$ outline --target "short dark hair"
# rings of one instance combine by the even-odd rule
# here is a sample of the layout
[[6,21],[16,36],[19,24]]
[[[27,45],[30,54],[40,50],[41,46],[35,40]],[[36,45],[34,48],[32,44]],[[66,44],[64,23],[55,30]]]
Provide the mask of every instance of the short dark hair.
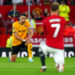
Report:
[[19,17],[22,16],[28,17],[27,16],[25,13],[22,13],[19,15]]
[[52,3],[51,7],[51,11],[57,11],[59,8],[59,3],[57,2],[53,2],[55,3]]

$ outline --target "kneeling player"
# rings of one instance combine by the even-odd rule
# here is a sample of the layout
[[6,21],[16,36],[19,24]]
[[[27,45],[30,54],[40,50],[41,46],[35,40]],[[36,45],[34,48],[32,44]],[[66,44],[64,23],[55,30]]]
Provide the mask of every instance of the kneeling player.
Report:
[[45,59],[45,55],[47,55],[47,53],[51,53],[50,52],[54,54],[54,60],[56,64],[56,68],[59,72],[63,72],[64,70],[64,40],[63,42],[64,38],[64,35],[63,37],[64,33],[64,29],[66,25],[65,19],[64,18],[59,16],[58,13],[59,15],[59,4],[57,3],[53,3],[51,7],[51,16],[46,18],[43,22],[44,34],[45,34],[46,42],[47,43],[41,43],[40,46],[39,51],[42,65],[42,69],[40,70],[41,72],[46,71]]
[[[11,58],[10,57],[11,61],[11,62],[15,62],[16,60],[17,54],[19,51],[21,47],[25,47],[28,48],[30,43],[30,41],[33,35],[33,32],[30,25],[29,21],[26,21],[26,15],[25,14],[21,14],[19,18],[20,20],[13,23],[12,29],[13,27],[12,38],[12,45]],[[27,36],[27,31],[29,34],[28,39]],[[32,50],[32,49],[31,48],[31,50]]]

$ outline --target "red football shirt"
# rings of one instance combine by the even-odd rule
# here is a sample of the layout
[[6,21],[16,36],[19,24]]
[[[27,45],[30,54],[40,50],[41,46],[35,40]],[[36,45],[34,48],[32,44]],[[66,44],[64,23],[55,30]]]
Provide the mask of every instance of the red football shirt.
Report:
[[66,24],[66,22],[64,18],[57,15],[52,15],[54,16],[48,17],[43,21],[43,24],[44,32],[46,40],[46,44],[51,47],[59,49],[64,49],[64,31]]

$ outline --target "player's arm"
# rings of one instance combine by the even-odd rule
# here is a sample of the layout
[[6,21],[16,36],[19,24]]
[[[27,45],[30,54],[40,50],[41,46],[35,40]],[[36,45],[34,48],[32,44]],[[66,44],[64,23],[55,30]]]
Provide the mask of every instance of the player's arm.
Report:
[[28,31],[28,39],[31,39],[33,35],[33,31],[34,30],[30,29]]
[[15,38],[16,38],[21,41],[23,42],[27,41],[26,40],[19,37],[16,31],[14,34]]
[[29,22],[29,20],[27,25],[28,31],[28,38],[26,39],[30,40],[31,39],[33,35],[33,31]]
[[12,26],[13,30],[14,31],[12,31],[16,39],[21,40],[19,41],[25,42],[25,39],[22,39],[22,38],[18,36],[18,29],[13,23],[13,28]]
[[28,31],[28,38],[26,38],[26,42],[25,45],[30,44],[28,43],[32,43],[31,39],[33,35],[33,31],[34,30],[30,29]]

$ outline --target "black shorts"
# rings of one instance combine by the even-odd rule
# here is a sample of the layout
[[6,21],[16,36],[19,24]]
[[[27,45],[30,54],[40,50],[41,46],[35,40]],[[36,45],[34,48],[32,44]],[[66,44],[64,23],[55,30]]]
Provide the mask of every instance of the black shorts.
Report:
[[27,49],[27,46],[25,46],[25,42],[23,42],[23,43],[17,46],[12,46],[11,53],[11,55],[18,54],[18,52],[19,52],[22,47],[23,49],[23,47]]

